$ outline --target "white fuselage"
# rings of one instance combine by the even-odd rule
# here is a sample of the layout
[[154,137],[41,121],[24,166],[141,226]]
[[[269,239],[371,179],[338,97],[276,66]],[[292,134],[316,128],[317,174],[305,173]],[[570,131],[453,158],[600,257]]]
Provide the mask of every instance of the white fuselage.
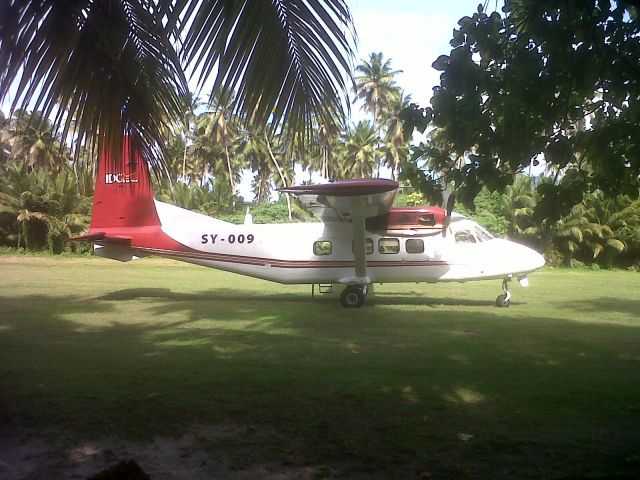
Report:
[[[354,279],[354,256],[352,248],[352,225],[347,223],[246,224],[235,225],[156,201],[156,208],[165,234],[186,247],[188,251],[177,251],[158,249],[134,249],[133,254],[139,256],[153,254],[249,276],[286,284],[341,283],[362,283],[362,279]],[[516,243],[480,234],[474,237],[472,233],[478,225],[458,215],[454,216],[445,237],[440,229],[393,232],[366,232],[368,252],[366,256],[367,283],[460,281],[523,276],[543,266],[545,261],[537,252]]]

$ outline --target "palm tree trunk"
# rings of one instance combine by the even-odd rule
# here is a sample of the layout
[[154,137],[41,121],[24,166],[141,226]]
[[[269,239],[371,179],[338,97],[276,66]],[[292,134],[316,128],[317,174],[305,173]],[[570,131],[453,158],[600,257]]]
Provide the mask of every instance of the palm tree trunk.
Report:
[[233,178],[232,170],[230,162],[230,158],[227,144],[226,139],[224,143],[225,154],[227,166],[229,177],[230,184],[232,191],[232,196],[235,192],[235,182]]
[[[288,186],[283,172],[272,151],[270,143],[266,134],[265,139],[268,151],[271,159],[276,167],[284,187]],[[292,211],[290,198],[288,193],[285,193],[287,203],[289,220],[292,221]]]
[[186,166],[187,150],[187,146],[186,137],[185,139],[185,144],[183,156],[182,174],[182,178],[186,183]]

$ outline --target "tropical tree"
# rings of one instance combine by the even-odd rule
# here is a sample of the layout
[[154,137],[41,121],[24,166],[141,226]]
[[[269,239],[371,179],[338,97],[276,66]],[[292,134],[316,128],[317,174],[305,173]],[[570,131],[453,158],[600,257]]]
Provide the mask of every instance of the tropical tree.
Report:
[[9,119],[5,117],[4,113],[0,110],[0,165],[4,165],[8,160],[11,154],[11,145],[9,140],[10,136],[9,129],[10,123]]
[[405,129],[402,113],[409,105],[411,100],[410,96],[405,97],[404,92],[400,92],[400,95],[396,98],[391,99],[388,110],[383,110],[382,113],[383,122],[386,126],[385,144],[383,148],[385,162],[391,170],[392,178],[395,179],[399,171],[402,164],[406,162],[410,155],[409,146],[412,134]]
[[47,248],[53,253],[58,253],[64,250],[66,241],[69,237],[86,229],[89,221],[90,200],[79,194],[76,180],[71,170],[66,169],[58,173],[52,173],[42,169],[33,171],[26,162],[14,162],[6,167],[0,176],[0,243],[7,245],[35,249]]
[[[187,179],[187,151],[191,133],[196,117],[195,111],[203,104],[197,96],[190,92],[180,97],[183,109],[182,114],[182,121],[180,126],[181,130],[180,140],[182,144],[182,166],[181,175],[183,179]],[[173,145],[174,150],[179,145],[178,138],[174,136]]]
[[507,187],[502,198],[502,212],[508,223],[507,232],[508,238],[515,239],[525,237],[529,233],[534,233],[530,229],[533,225],[533,215],[536,204],[536,195],[535,191],[532,187],[532,178],[525,175],[516,176],[513,184]]
[[[356,71],[361,74],[355,77],[355,88],[356,98],[363,101],[363,108],[372,114],[374,130],[377,134],[377,144],[378,151],[383,125],[383,117],[391,111],[393,103],[399,101],[401,92],[394,79],[395,75],[402,71],[391,69],[391,59],[383,61],[382,53],[372,52],[367,60],[356,67]],[[380,158],[377,158],[377,170],[379,176],[380,164]]]
[[76,138],[118,149],[125,132],[141,146],[147,159],[157,166],[169,135],[164,125],[180,123],[184,110],[181,98],[189,93],[185,71],[191,72],[200,89],[208,78],[215,78],[212,89],[225,95],[235,91],[237,111],[245,113],[252,122],[263,125],[270,119],[274,128],[282,128],[291,135],[309,135],[314,115],[331,122],[328,112],[343,111],[343,99],[352,53],[354,27],[345,0],[323,0],[311,2],[300,0],[240,1],[218,0],[111,0],[67,2],[48,0],[3,2],[0,21],[0,100],[4,100],[11,91],[14,98],[12,109],[32,105],[47,117],[56,111],[54,127],[62,130],[62,138],[71,130]]
[[358,177],[363,178],[373,176],[373,172],[376,165],[376,150],[377,138],[375,130],[372,124],[368,121],[360,121],[352,128],[348,129],[343,138],[344,143],[338,154],[340,176],[343,178]]
[[[230,95],[215,95],[209,102],[209,110],[198,117],[196,128],[196,134],[201,145],[206,144],[210,152],[216,152],[222,157],[218,163],[213,165],[214,175],[217,177],[222,176],[228,181],[232,192],[235,192],[236,184],[240,178],[241,165],[238,158],[232,155],[230,151],[233,143],[237,142],[240,130],[239,119],[234,113],[234,98]],[[224,169],[218,164],[224,164]]]
[[67,164],[70,159],[68,155],[67,149],[53,131],[51,122],[40,112],[35,111],[31,113],[24,110],[18,110],[14,115],[9,127],[8,140],[11,145],[11,158],[15,161],[21,161],[26,162],[30,169],[40,169],[45,168],[58,171]]
[[[435,87],[430,107],[415,110],[406,116],[430,118],[446,139],[446,149],[430,148],[423,153],[448,168],[448,174],[460,187],[462,197],[469,205],[485,184],[490,190],[504,191],[516,174],[526,171],[542,157],[559,174],[557,181],[546,185],[540,192],[542,204],[548,204],[554,221],[569,213],[585,191],[601,190],[610,195],[622,193],[637,197],[640,185],[640,129],[637,119],[640,113],[640,85],[636,80],[640,63],[638,2],[605,0],[506,0],[501,11],[486,12],[487,2],[459,20],[450,43],[452,48],[449,54],[439,56],[431,66],[441,72],[439,86]],[[424,176],[414,175],[420,188],[427,190],[437,182],[423,169]],[[448,161],[453,156],[467,159],[459,168]]]

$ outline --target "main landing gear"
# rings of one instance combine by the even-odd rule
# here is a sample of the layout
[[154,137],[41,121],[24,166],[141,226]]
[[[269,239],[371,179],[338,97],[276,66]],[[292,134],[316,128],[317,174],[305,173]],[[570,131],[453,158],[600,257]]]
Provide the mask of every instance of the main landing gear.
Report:
[[362,286],[348,285],[343,291],[340,298],[342,305],[346,308],[359,308],[363,305],[367,291],[367,286]]
[[508,283],[510,282],[511,278],[506,276],[503,280],[502,287],[504,294],[499,295],[496,299],[496,306],[501,307],[505,307],[503,308],[509,307],[511,295],[509,289]]

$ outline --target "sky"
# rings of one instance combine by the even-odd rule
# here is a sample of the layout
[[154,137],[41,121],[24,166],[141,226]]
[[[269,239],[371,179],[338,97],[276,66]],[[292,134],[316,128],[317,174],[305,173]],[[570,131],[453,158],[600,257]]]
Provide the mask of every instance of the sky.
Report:
[[[346,0],[352,13],[359,41],[356,61],[368,60],[370,52],[382,52],[384,60],[391,59],[392,70],[403,70],[397,77],[397,84],[405,90],[405,94],[410,94],[414,102],[423,107],[428,105],[432,95],[432,87],[439,84],[439,73],[430,66],[436,58],[451,51],[450,41],[458,20],[466,15],[471,16],[477,9],[479,2],[484,4],[484,0],[458,0],[452,1],[430,0]],[[356,121],[363,118],[361,113],[354,111],[351,118]],[[496,6],[496,0],[490,0],[488,7],[492,12]]]

